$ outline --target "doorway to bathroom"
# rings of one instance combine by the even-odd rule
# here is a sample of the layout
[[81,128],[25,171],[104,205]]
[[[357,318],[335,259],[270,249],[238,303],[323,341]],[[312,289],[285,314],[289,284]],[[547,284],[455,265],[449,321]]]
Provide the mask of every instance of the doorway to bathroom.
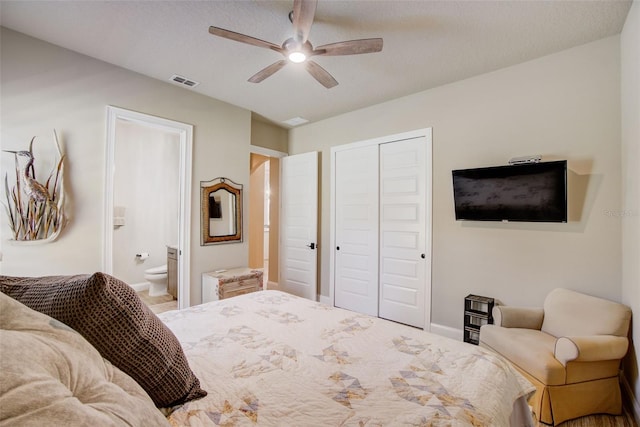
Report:
[[189,291],[186,278],[188,274],[189,223],[190,193],[192,127],[185,124],[108,106],[108,120],[106,193],[104,270],[129,284],[155,312],[187,307],[189,303]]
[[249,268],[263,269],[263,289],[277,289],[278,284],[279,222],[279,210],[280,160],[287,154],[281,152],[251,145],[250,162],[250,172],[249,201],[250,205],[249,214]]

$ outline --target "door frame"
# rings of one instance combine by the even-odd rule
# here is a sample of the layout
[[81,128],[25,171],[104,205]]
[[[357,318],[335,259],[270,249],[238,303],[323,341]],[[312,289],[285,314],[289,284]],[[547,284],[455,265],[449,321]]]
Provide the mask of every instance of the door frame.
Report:
[[[271,158],[276,158],[281,159],[288,156],[288,153],[275,150],[259,146],[254,145],[250,145],[249,150],[250,154],[256,154]],[[266,283],[268,289],[278,289],[278,283],[268,281],[268,277],[265,277]],[[270,239],[274,238],[279,246],[279,235],[274,237],[272,236],[270,230]],[[280,178],[278,181],[278,191],[279,193],[280,182]],[[279,229],[280,224],[279,223],[280,219],[278,216],[277,220]],[[249,187],[249,192],[253,191]],[[278,211],[280,207],[278,204]],[[249,240],[249,246],[251,243]],[[249,229],[251,226],[249,224]],[[279,262],[279,258],[277,261]],[[280,165],[281,168],[281,162]]]
[[249,152],[262,155],[266,157],[282,158],[288,156],[288,154],[287,153],[274,150],[254,145],[250,145],[249,148]]
[[178,243],[179,247],[178,268],[178,309],[188,308],[190,304],[190,292],[189,279],[190,265],[191,205],[193,126],[188,124],[107,105],[105,189],[103,229],[103,271],[108,274],[113,274],[113,217],[116,129],[117,120],[125,120],[149,127],[179,134],[179,150],[180,154],[179,165],[179,229]]
[[336,218],[335,214],[336,204],[336,189],[335,168],[336,152],[361,147],[389,143],[397,141],[425,137],[427,142],[426,153],[426,176],[425,191],[426,195],[425,208],[425,232],[426,238],[425,247],[428,252],[425,276],[425,309],[424,330],[431,331],[431,301],[432,279],[432,263],[433,259],[432,246],[432,205],[433,169],[432,148],[433,144],[432,137],[432,128],[424,128],[411,131],[369,139],[331,147],[330,164],[330,237],[330,249],[329,299],[330,305],[335,306],[335,259],[336,253],[333,249],[336,245]]

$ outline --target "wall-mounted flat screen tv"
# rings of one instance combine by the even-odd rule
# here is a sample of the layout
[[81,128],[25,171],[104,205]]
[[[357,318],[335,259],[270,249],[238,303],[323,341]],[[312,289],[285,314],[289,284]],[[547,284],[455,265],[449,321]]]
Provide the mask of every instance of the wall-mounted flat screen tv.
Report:
[[489,221],[554,222],[567,222],[567,161],[559,161],[532,163],[459,170],[452,171],[456,220]]

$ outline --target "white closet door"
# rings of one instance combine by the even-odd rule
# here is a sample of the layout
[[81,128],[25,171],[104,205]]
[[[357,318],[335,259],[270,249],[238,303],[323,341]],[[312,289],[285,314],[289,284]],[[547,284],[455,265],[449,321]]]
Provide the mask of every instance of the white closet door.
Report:
[[279,289],[295,295],[313,300],[317,300],[317,231],[318,189],[318,152],[310,152],[282,158],[280,229],[281,229],[279,279]]
[[335,152],[335,249],[335,306],[376,316],[378,312],[378,214],[379,207],[378,195],[378,145],[362,147]]
[[426,254],[426,138],[422,137],[380,145],[380,269],[379,276],[380,284],[379,317],[422,328],[425,324],[425,295],[427,264],[431,254]]

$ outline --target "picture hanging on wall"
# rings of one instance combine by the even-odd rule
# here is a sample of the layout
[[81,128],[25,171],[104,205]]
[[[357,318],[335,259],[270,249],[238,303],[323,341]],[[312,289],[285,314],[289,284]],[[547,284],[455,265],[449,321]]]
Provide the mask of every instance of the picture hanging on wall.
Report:
[[14,154],[15,170],[15,183],[10,187],[8,172],[5,176],[5,191],[7,216],[12,234],[12,241],[16,243],[39,243],[52,242],[58,237],[66,222],[64,207],[65,202],[64,181],[64,161],[65,157],[61,149],[57,134],[54,129],[53,134],[58,160],[46,180],[37,180],[35,158],[33,152],[33,144],[36,139],[35,135],[30,141],[28,150],[2,150]]

